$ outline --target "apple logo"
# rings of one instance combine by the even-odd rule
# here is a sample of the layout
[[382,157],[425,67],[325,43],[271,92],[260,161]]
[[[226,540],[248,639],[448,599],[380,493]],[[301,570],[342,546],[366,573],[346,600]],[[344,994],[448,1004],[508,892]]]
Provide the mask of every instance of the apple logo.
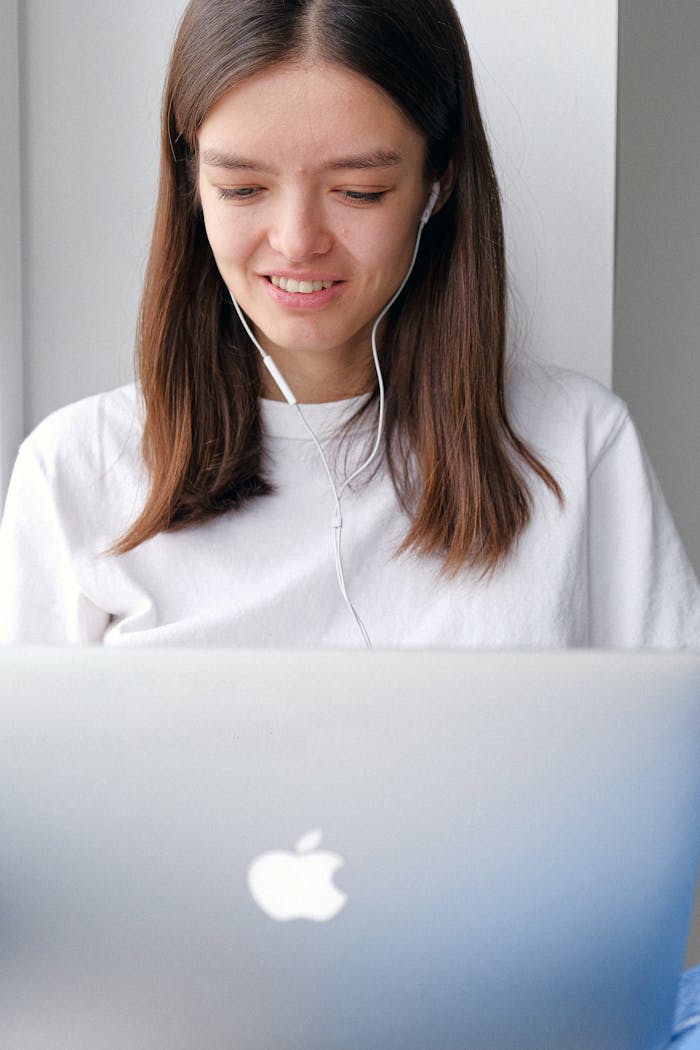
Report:
[[333,884],[333,875],[345,862],[338,854],[318,849],[322,840],[322,830],[313,830],[304,834],[296,843],[295,852],[271,851],[258,856],[250,865],[247,878],[250,891],[256,903],[270,917],[278,921],[301,919],[324,922],[334,918],[346,903],[348,897]]

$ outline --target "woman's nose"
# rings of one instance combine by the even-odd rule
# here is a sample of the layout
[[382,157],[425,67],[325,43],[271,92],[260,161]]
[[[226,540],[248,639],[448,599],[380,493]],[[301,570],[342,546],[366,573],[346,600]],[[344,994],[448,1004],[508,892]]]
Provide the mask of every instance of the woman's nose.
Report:
[[298,263],[328,253],[332,244],[332,237],[324,215],[324,210],[311,195],[306,196],[296,195],[291,199],[278,205],[269,234],[269,242],[273,250],[284,257],[287,261]]

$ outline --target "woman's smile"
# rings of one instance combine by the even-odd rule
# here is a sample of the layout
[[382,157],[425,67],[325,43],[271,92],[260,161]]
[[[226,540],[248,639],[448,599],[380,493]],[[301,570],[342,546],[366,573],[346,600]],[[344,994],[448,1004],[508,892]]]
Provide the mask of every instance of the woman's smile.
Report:
[[316,279],[312,277],[289,277],[273,275],[265,278],[268,285],[268,292],[274,302],[284,308],[295,310],[317,310],[325,307],[336,300],[342,292],[345,282],[332,280]]

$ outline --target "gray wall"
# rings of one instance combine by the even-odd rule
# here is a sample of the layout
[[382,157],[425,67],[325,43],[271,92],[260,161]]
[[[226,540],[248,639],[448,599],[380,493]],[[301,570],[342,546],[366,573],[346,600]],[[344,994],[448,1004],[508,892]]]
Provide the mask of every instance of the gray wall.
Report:
[[661,5],[657,0],[622,0],[620,7],[618,225],[614,344],[614,387],[631,406],[696,569],[700,570],[700,4],[697,0],[679,0]]
[[[697,0],[680,0],[660,5],[657,0],[620,0],[617,244],[614,346],[614,387],[629,403],[641,431],[692,559],[700,570],[700,61],[700,5]],[[700,886],[687,963],[700,963]]]
[[16,445],[22,432],[23,416],[23,383],[21,269],[21,208],[19,73],[17,0],[0,0],[0,126],[0,141],[3,145],[3,159],[0,165],[0,506],[3,498]]

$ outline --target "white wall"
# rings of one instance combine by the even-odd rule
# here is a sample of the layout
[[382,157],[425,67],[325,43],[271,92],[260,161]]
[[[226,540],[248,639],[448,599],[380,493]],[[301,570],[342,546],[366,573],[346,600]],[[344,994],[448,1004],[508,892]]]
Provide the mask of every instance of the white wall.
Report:
[[[131,0],[116,6],[95,4],[90,0],[25,0],[20,21],[24,203],[25,426],[32,426],[52,408],[89,392],[122,382],[130,376],[134,321],[154,198],[158,109],[164,63],[184,1],[154,0],[145,7]],[[616,51],[616,9],[606,0],[590,2],[582,15],[579,0],[538,0],[524,9],[519,0],[462,0],[461,9],[471,41],[503,182],[514,280],[520,294],[520,313],[527,340],[536,355],[578,367],[609,383],[611,374]]]
[[24,310],[25,423],[29,428],[54,407],[75,398],[128,380],[132,373],[133,330],[151,220],[157,171],[158,113],[165,65],[177,17],[185,4],[167,0],[102,4],[87,0],[25,0],[20,11],[22,156],[24,197],[23,240],[25,263]]
[[614,249],[617,53],[617,4],[608,0],[466,0],[456,0],[470,46],[504,197],[511,275],[522,330],[515,333],[537,357],[583,371],[609,385],[612,375],[612,326]]

